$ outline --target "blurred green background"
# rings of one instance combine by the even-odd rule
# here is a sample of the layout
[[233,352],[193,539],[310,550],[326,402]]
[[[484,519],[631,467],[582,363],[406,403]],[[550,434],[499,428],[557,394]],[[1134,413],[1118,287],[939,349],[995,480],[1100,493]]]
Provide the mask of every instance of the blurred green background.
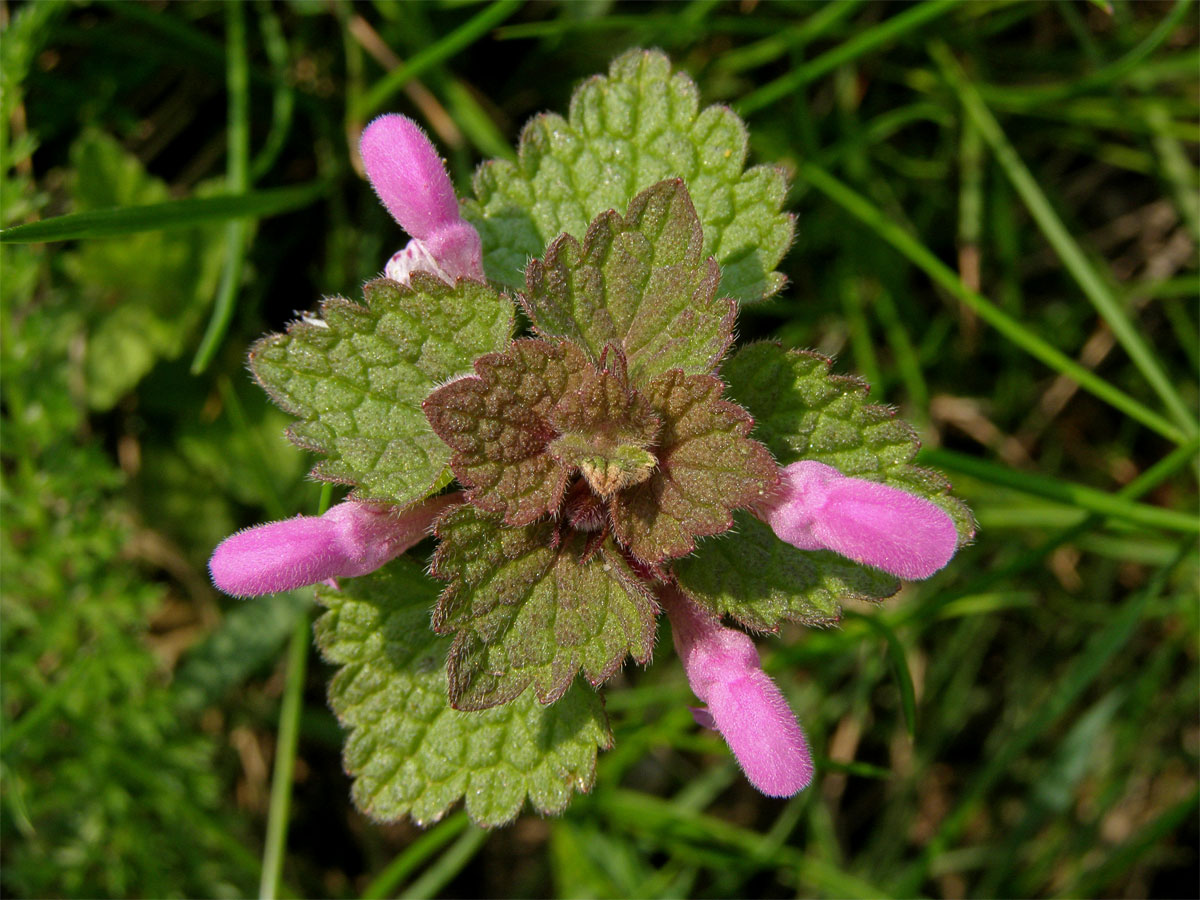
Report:
[[[3,154],[3,227],[37,225],[0,234],[3,556],[0,888],[9,897],[287,896],[826,897],[1198,896],[1197,430],[1200,51],[1196,7],[1184,2],[573,2],[60,2],[0,3],[0,150]],[[838,631],[791,630],[762,644],[765,661],[802,719],[819,762],[815,785],[786,803],[760,797],[745,783],[718,737],[692,725],[685,680],[665,641],[651,670],[628,666],[607,692],[617,748],[601,757],[596,787],[555,820],[530,816],[486,834],[455,813],[430,830],[367,821],[350,806],[337,726],[323,699],[329,672],[310,647],[311,597],[303,592],[241,603],[213,591],[204,564],[216,542],[242,525],[317,509],[319,487],[244,365],[247,344],[335,292],[353,296],[404,240],[357,170],[350,149],[372,114],[401,110],[427,125],[463,188],[480,159],[509,154],[525,118],[541,110],[564,111],[573,85],[629,46],[661,46],[698,81],[706,102],[730,103],[750,124],[754,159],[787,167],[799,235],[783,266],[792,283],[774,300],[743,311],[739,334],[833,354],[919,428],[928,462],[945,468],[982,523],[978,541],[939,575],[877,608],[854,607]],[[164,222],[127,209],[172,200]],[[118,212],[55,222],[57,216],[113,208]]]

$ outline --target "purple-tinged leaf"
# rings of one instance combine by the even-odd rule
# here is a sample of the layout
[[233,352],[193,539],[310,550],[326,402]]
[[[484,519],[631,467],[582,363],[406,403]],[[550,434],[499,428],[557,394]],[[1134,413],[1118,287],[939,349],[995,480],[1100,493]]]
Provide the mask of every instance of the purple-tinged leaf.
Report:
[[736,307],[732,300],[715,296],[721,272],[715,260],[703,256],[703,234],[686,186],[679,179],[660,182],[634,197],[624,218],[614,210],[602,214],[590,224],[582,244],[569,234],[560,235],[548,248],[543,261],[535,259],[528,267],[526,294],[520,299],[539,333],[576,342],[597,360],[610,344],[623,349],[635,387],[674,367],[691,374],[711,374],[731,344]]
[[570,343],[551,344],[527,338],[513,343],[506,351],[481,357],[475,364],[476,375],[455,380],[434,391],[422,405],[434,432],[454,451],[451,464],[456,479],[467,488],[467,501],[502,517],[508,525],[526,525],[558,509],[570,474],[547,452],[547,446],[558,434],[548,418],[552,406],[582,383],[587,365],[582,353]]
[[777,467],[765,447],[747,436],[753,424],[749,415],[740,407],[721,398],[723,385],[717,377],[685,374],[675,369],[653,379],[644,394],[662,423],[655,452],[659,464],[647,480],[616,495],[611,504],[615,535],[640,560],[652,563],[688,554],[694,549],[696,538],[723,533],[732,525],[732,511],[759,503],[778,483]]
[[555,523],[545,522],[514,529],[468,505],[447,513],[437,524],[436,532],[441,541],[434,558],[433,573],[450,581],[438,602],[432,625],[441,633],[456,632],[447,667],[451,704],[458,709],[478,711],[511,701],[531,686],[541,704],[560,699],[581,669],[593,686],[607,680],[619,669],[628,654],[644,664],[649,658],[654,644],[656,604],[610,540],[589,555],[588,535],[570,532],[555,544]]
[[[549,451],[568,472],[579,470],[597,496],[608,498],[618,491],[648,479],[657,461],[653,453],[661,423],[644,397],[629,388],[623,367],[618,364],[617,371],[590,369],[579,389],[565,394],[548,415],[559,435],[550,445]],[[620,360],[619,350],[611,356]]]
[[339,590],[318,588],[318,600],[328,609],[315,624],[316,640],[325,659],[339,667],[329,687],[329,703],[348,733],[344,753],[345,768],[353,778],[352,796],[357,807],[377,821],[390,821],[406,816],[422,826],[438,821],[461,798],[475,823],[490,828],[513,820],[528,800],[537,813],[561,813],[575,791],[589,791],[594,779],[597,748],[610,748],[612,740],[599,694],[577,681],[554,706],[542,706],[531,693],[505,706],[478,712],[461,712],[449,706],[444,661],[451,642],[429,630],[428,611],[438,587],[413,560],[402,559],[371,575],[349,581]]

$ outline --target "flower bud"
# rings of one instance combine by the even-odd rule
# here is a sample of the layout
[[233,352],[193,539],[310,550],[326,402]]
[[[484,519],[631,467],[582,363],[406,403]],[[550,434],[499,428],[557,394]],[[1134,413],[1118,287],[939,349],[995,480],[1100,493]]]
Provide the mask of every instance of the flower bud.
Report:
[[803,550],[827,549],[853,560],[910,580],[925,579],[946,565],[956,551],[959,536],[953,520],[944,510],[927,500],[883,483],[845,476],[836,468],[809,459],[783,467],[780,491],[760,513],[779,538]]
[[461,217],[453,186],[442,161],[432,143],[417,124],[405,116],[393,114],[379,117],[366,126],[360,141],[360,149],[367,175],[380,199],[393,217],[412,238],[408,245],[389,260],[384,274],[389,278],[407,284],[413,271],[427,271],[452,284],[459,278],[483,281],[482,247],[478,231]]
[[430,499],[399,514],[393,508],[350,500],[331,507],[323,516],[301,516],[248,528],[229,537],[216,548],[208,564],[215,587],[233,596],[248,597],[293,589],[343,576],[350,577],[370,573],[425,538],[434,520],[448,506],[459,501],[459,495],[453,494]]
[[766,796],[789,797],[809,786],[813,772],[812,759],[803,732],[777,685],[762,670],[757,650],[749,635],[722,626],[719,620],[672,587],[661,590],[660,599],[670,618],[675,646],[694,694],[708,705],[706,710],[692,710],[697,722],[720,732],[752,785]]

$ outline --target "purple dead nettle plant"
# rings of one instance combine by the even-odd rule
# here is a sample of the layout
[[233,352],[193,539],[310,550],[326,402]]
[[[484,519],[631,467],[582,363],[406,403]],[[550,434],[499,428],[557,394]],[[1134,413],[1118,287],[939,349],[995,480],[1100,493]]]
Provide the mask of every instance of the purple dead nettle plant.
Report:
[[[555,812],[592,783],[596,751],[612,742],[597,689],[630,657],[648,664],[664,610],[691,689],[706,706],[692,710],[698,723],[721,733],[752,785],[768,796],[789,797],[810,784],[814,765],[805,737],[779,687],[764,673],[751,632],[777,632],[782,622],[833,625],[845,599],[880,599],[939,570],[973,534],[973,519],[939,474],[912,466],[914,433],[888,409],[867,403],[864,383],[831,373],[829,359],[764,341],[731,351],[737,310],[781,288],[776,267],[792,238],[793,218],[782,211],[784,175],[770,167],[745,168],[745,127],[728,108],[699,109],[694,85],[659,53],[634,50],[576,91],[569,118],[541,115],[525,128],[516,162],[493,161],[476,173],[473,199],[460,204],[439,155],[419,127],[401,115],[381,116],[362,133],[361,152],[371,184],[411,240],[365,288],[364,304],[328,298],[319,313],[259,342],[250,355],[255,378],[296,419],[291,440],[323,455],[315,477],[354,486],[350,498],[318,517],[299,517],[239,532],[216,548],[210,570],[219,589],[243,597],[320,583],[317,640],[327,658],[342,667],[330,687],[331,704],[350,732],[345,758],[359,806],[376,817],[435,821],[460,797],[482,825],[509,821],[528,799],[539,812]],[[429,535],[438,541],[428,573],[405,553]],[[530,335],[514,335],[516,304],[532,326]]]

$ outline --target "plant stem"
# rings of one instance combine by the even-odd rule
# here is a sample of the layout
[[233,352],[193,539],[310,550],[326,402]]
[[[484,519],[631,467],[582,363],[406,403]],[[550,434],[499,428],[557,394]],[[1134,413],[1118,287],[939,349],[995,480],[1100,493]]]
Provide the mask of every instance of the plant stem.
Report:
[[294,768],[299,734],[299,723],[310,635],[308,616],[301,616],[297,621],[289,642],[287,657],[287,676],[282,704],[270,798],[267,832],[259,893],[261,900],[274,900],[278,894],[285,852]]
[[[228,2],[225,7],[227,30],[228,137],[226,191],[239,196],[249,190],[249,69],[246,51],[245,7],[242,2]],[[216,354],[233,317],[244,264],[250,227],[247,219],[235,219],[225,225],[226,258],[210,321],[193,360],[191,371],[194,376],[202,373]]]
[[461,871],[482,847],[489,836],[489,831],[471,825],[442,856],[437,859],[423,875],[409,886],[399,897],[405,898],[422,898],[433,897]]

